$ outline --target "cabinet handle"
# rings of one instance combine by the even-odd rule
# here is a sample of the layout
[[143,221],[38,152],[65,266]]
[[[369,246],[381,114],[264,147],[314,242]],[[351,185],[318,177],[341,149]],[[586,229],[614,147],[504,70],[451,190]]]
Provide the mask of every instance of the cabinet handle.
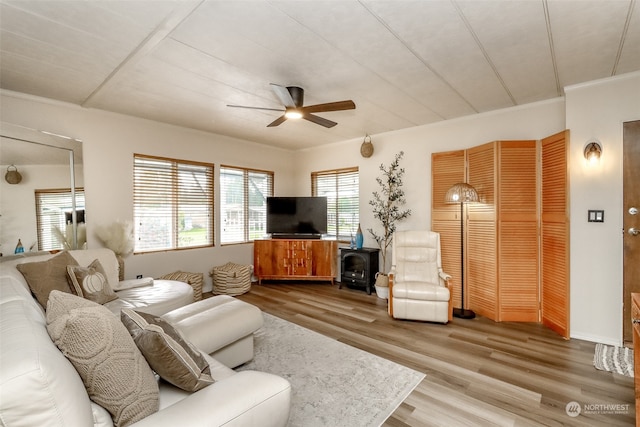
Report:
[[632,318],[632,324],[640,324],[640,319],[638,319],[634,318],[633,320]]

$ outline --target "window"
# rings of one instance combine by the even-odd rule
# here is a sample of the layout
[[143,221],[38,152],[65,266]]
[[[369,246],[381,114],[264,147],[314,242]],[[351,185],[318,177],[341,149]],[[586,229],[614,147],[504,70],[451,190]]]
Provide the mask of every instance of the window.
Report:
[[[65,189],[57,189],[35,190],[36,216],[37,230],[38,250],[46,251],[60,249],[74,249],[71,244],[68,248],[66,245],[73,241],[71,228],[66,226],[72,222],[71,215],[73,209],[71,188]],[[85,207],[84,188],[75,188],[76,210],[76,219],[77,223],[84,222],[84,211]],[[78,241],[84,240],[79,237]]]
[[350,168],[317,172],[311,174],[313,196],[326,196],[328,202],[327,215],[328,235],[334,236],[339,240],[350,240],[350,237],[356,233],[359,222],[359,176],[358,167]]
[[220,170],[221,206],[220,210],[221,220],[221,244],[242,243],[263,237],[266,233],[266,198],[273,195],[273,172],[248,169],[222,165]]
[[135,253],[213,246],[213,232],[214,193],[213,172],[215,167],[211,164],[147,156],[134,154],[134,211]]

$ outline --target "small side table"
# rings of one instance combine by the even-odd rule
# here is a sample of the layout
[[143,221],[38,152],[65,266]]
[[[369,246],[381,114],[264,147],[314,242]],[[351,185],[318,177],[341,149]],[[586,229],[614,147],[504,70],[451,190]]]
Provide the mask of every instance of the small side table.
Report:
[[340,248],[341,272],[341,276],[339,288],[341,289],[343,284],[355,287],[364,287],[370,296],[375,283],[375,275],[379,270],[379,249],[375,248],[364,248],[358,249],[344,248]]

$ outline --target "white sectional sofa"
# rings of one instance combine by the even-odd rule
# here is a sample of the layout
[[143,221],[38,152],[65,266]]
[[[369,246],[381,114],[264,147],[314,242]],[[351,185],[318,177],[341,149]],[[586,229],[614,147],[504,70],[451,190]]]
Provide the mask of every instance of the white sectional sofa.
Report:
[[[186,283],[168,280],[154,280],[152,285],[142,286],[136,286],[144,282],[130,280],[119,282],[119,267],[114,252],[105,248],[88,249],[67,251],[82,266],[88,266],[95,258],[99,260],[106,274],[107,281],[113,288],[118,296],[116,300],[107,303],[104,305],[118,316],[122,308],[132,308],[152,314],[161,315],[194,302],[193,289]],[[19,257],[0,263],[0,275],[13,277],[29,289],[24,277],[15,267],[19,264],[34,263],[48,260],[56,255],[50,254]]]
[[[209,365],[214,383],[194,392],[185,391],[159,379],[159,411],[130,425],[137,427],[150,426],[285,426],[289,416],[291,392],[289,381],[274,375],[253,371],[236,372],[206,353],[220,351],[221,357],[229,359],[225,363],[232,365],[246,361],[248,351],[253,352],[252,341],[244,335],[257,324],[241,329],[233,340],[228,333],[221,338],[216,329],[228,330],[228,327],[216,328],[211,322],[220,321],[226,310],[237,321],[240,313],[256,318],[251,310],[241,304],[235,309],[233,299],[216,302],[204,300],[189,306],[192,300],[191,287],[180,282],[160,284],[156,281],[153,285],[117,291],[119,298],[104,305],[117,316],[123,307],[139,309],[156,316],[165,315],[170,319],[173,311],[175,321],[184,325],[185,337],[192,335],[196,345],[209,347],[201,352]],[[81,377],[76,369],[54,343],[48,334],[46,313],[32,295],[23,277],[15,267],[17,263],[41,261],[41,257],[28,257],[0,263],[0,424],[7,427],[36,426],[84,427],[91,426],[114,426],[112,417],[106,409],[91,401]],[[107,250],[93,249],[84,251],[71,251],[79,264],[86,265],[98,257],[103,262],[106,275],[118,274],[114,254]],[[207,339],[206,327],[211,329],[211,340]]]

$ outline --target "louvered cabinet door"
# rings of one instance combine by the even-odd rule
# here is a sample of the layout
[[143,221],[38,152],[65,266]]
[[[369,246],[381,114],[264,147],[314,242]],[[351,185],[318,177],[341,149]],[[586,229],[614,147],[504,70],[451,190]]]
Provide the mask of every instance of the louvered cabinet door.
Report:
[[465,181],[465,150],[459,150],[432,154],[432,221],[431,230],[440,233],[441,247],[441,254],[443,270],[452,277],[451,281],[453,289],[452,301],[454,307],[461,308],[461,296],[460,287],[462,258],[461,249],[461,238],[460,233],[461,229],[460,208],[459,204],[451,204],[445,203],[445,194],[454,184]]
[[479,315],[498,321],[498,302],[499,294],[497,269],[498,263],[496,206],[497,186],[497,143],[493,142],[466,150],[467,152],[468,183],[475,187],[480,199],[478,203],[472,203],[465,205],[468,213],[467,227],[465,231],[465,251],[467,255],[465,274],[468,307]]
[[542,323],[565,338],[569,338],[569,227],[568,204],[569,186],[567,160],[568,154],[569,131],[564,131],[542,140],[541,149],[541,278]]
[[499,146],[498,213],[498,246],[499,321],[539,322],[539,278],[538,273],[539,265],[537,203],[537,141],[500,141]]

